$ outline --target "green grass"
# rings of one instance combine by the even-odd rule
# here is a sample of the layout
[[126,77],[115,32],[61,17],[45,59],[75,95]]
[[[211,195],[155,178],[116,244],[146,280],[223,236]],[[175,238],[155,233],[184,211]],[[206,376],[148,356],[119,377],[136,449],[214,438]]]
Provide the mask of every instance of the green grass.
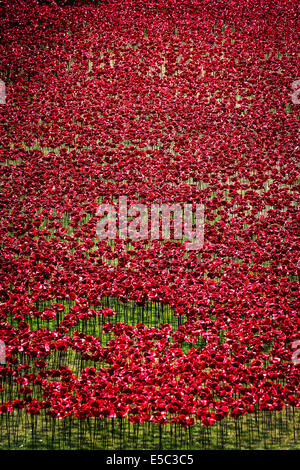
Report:
[[154,423],[132,424],[126,419],[101,419],[92,418],[81,420],[74,418],[68,418],[61,420],[55,420],[48,416],[36,416],[32,417],[21,412],[17,415],[0,415],[0,449],[39,449],[48,450],[69,449],[140,450],[173,449],[184,450],[195,449],[239,449],[243,450],[260,449],[284,450],[289,449],[299,449],[299,425],[297,431],[296,426],[300,416],[299,410],[288,408],[280,412],[263,412],[258,415],[247,415],[236,420],[228,418],[208,428],[198,425],[184,428],[174,424],[164,426],[160,426]]

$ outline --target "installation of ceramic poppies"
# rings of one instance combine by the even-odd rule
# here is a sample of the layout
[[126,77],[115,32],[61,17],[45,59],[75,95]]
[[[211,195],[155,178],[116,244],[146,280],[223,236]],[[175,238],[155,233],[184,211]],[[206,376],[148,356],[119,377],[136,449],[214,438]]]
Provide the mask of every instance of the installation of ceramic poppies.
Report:
[[[299,251],[298,171],[300,86],[297,64],[297,0],[285,1],[146,0],[68,1],[7,0],[2,10],[0,137],[1,208],[0,231],[1,255],[0,290],[0,448],[141,448],[296,448],[299,441],[299,388],[300,338],[298,265]],[[96,231],[99,203],[116,206],[121,195],[131,204],[142,204],[149,209],[154,203],[204,205],[204,244],[199,250],[187,250],[186,239],[160,239],[98,238]]]

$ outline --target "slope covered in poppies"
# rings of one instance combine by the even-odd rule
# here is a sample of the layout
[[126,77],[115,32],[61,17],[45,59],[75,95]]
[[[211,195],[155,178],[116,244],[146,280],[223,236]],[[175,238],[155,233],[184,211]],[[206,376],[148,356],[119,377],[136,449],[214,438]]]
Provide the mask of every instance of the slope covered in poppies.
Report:
[[[297,2],[208,0],[151,2],[134,0],[68,5],[64,2],[8,1],[2,19],[1,78],[6,84],[6,103],[0,106],[1,217],[0,224],[1,262],[0,285],[1,295],[0,338],[6,345],[6,364],[0,365],[0,416],[6,423],[5,440],[29,413],[35,420],[70,419],[120,420],[128,423],[211,427],[249,414],[261,418],[267,412],[299,418],[299,364],[292,360],[293,346],[300,340],[297,265],[299,250],[298,179],[297,156],[298,149],[299,101],[291,86],[297,79]],[[97,209],[101,202],[117,205],[118,196],[127,196],[129,203],[183,203],[204,204],[205,213],[204,247],[199,251],[188,251],[184,240],[99,240],[96,235]],[[297,426],[292,424],[293,439]]]

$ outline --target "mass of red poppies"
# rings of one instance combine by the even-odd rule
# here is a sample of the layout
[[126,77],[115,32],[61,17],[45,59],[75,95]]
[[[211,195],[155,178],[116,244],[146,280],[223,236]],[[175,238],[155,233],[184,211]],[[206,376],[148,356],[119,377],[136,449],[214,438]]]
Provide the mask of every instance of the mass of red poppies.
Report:
[[[6,103],[0,105],[1,122],[0,133],[1,212],[0,337],[6,348],[6,363],[0,366],[0,414],[23,412],[61,418],[72,417],[123,418],[135,423],[150,422],[210,426],[224,418],[299,406],[299,364],[292,360],[293,343],[300,339],[298,263],[299,255],[299,213],[298,209],[299,105],[292,100],[293,84],[299,77],[297,50],[298,18],[296,0],[221,0],[160,1],[137,0],[86,2],[7,0],[2,8],[0,77],[6,86]],[[96,230],[99,203],[116,204],[119,196],[127,196],[129,204],[176,203],[204,204],[205,211],[204,245],[201,250],[187,251],[185,240],[98,240]]]

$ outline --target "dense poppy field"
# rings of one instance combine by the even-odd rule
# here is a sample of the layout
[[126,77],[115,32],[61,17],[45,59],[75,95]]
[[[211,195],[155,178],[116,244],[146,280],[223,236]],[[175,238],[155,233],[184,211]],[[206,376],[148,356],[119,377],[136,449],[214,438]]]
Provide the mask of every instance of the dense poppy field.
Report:
[[[0,105],[1,220],[0,337],[7,356],[0,367],[0,448],[254,448],[296,448],[299,443],[299,352],[293,349],[300,339],[298,264],[299,255],[298,168],[299,99],[294,84],[297,79],[297,0],[222,0],[159,1],[137,0],[90,2],[7,0],[2,8],[1,78],[6,87],[6,101]],[[126,196],[129,202],[150,205],[155,202],[204,204],[205,210],[204,244],[201,250],[187,251],[185,240],[99,240],[96,233],[97,209],[101,202],[116,204],[119,196]]]

